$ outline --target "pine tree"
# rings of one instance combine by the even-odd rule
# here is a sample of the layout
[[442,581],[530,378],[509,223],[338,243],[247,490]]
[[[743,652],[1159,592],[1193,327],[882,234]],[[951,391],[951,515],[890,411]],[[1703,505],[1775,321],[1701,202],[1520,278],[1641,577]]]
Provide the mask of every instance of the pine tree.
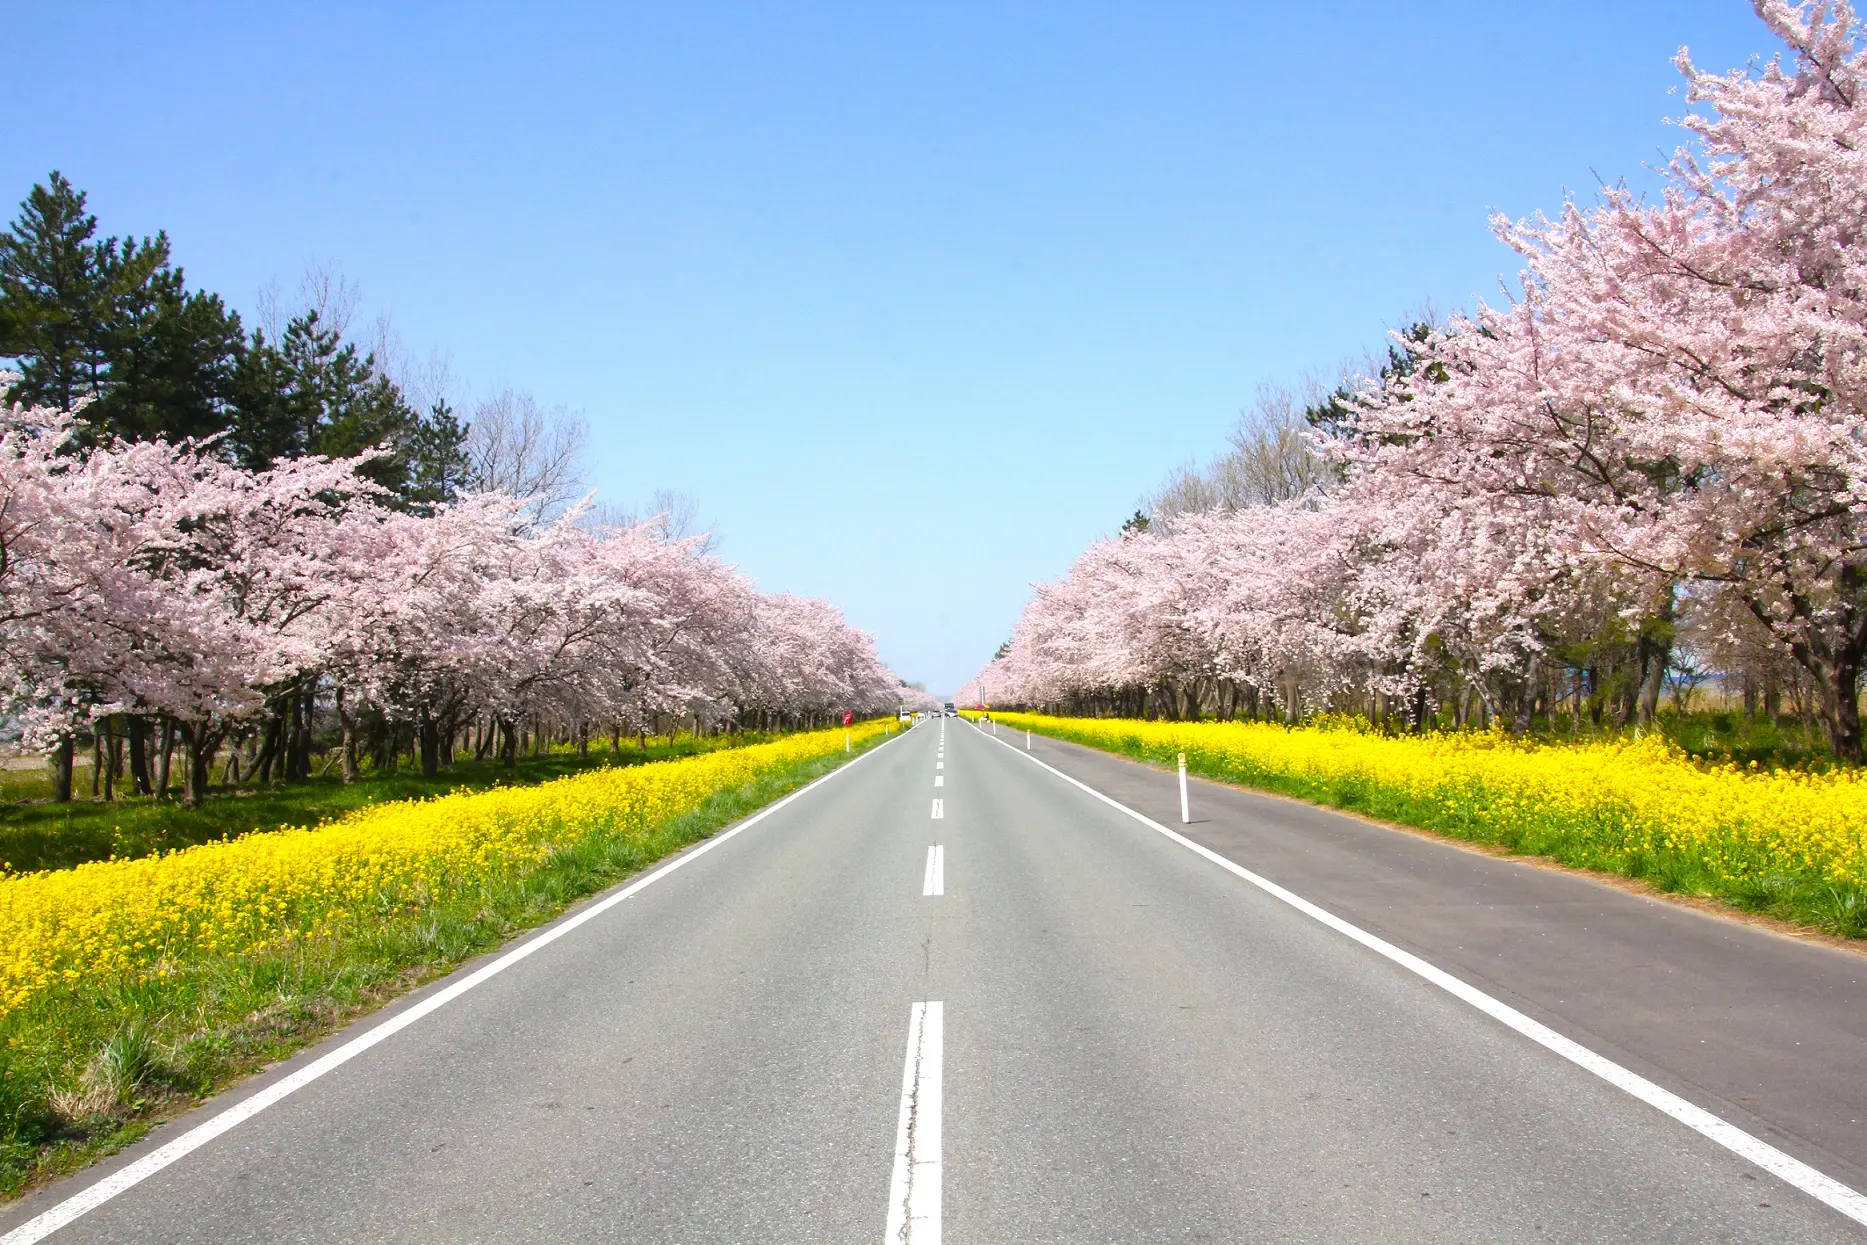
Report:
[[[1356,385],[1344,384],[1304,411],[1304,418],[1309,425],[1328,436],[1352,435],[1363,394]],[[1431,337],[1435,327],[1427,321],[1415,321],[1400,332],[1401,343],[1390,342],[1387,348],[1387,358],[1373,379],[1383,386],[1392,378],[1404,378],[1413,374],[1422,360],[1417,348]]]
[[409,486],[407,498],[413,506],[426,510],[452,501],[472,486],[470,457],[466,449],[469,426],[460,421],[446,400],[438,400],[414,428],[409,445]]
[[187,291],[183,271],[171,266],[168,236],[96,239],[97,220],[85,211],[86,196],[54,170],[47,185],[35,185],[8,232],[0,234],[0,353],[18,361],[23,377],[10,396],[19,401],[78,411],[96,440],[114,436],[129,440],[207,436],[225,429],[233,366],[245,340],[239,321],[212,293]]
[[93,426],[127,440],[202,438],[224,431],[230,425],[234,375],[246,342],[239,315],[228,310],[219,296],[204,291],[186,292],[181,269],[166,269],[145,287],[119,302],[109,341],[110,383],[97,405],[84,413]]
[[104,244],[94,241],[97,219],[85,212],[86,196],[55,170],[48,185],[36,185],[20,206],[20,215],[8,232],[0,235],[0,351],[19,362],[23,376],[12,395],[15,400],[70,411],[96,392],[105,367],[101,354],[103,326],[108,317],[109,288]]
[[312,454],[343,458],[379,448],[387,452],[366,466],[362,474],[402,496],[408,495],[411,443],[420,422],[393,381],[380,371],[373,355],[364,354],[311,309],[291,320],[275,345],[258,331],[241,359],[234,379],[235,405],[230,445],[239,462],[251,469],[265,469],[280,460]]

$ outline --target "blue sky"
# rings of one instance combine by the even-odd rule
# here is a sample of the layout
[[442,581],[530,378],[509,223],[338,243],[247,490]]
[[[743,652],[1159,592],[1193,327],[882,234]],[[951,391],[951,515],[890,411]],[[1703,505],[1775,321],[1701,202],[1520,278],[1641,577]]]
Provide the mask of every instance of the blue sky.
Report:
[[1494,292],[1512,262],[1486,231],[1490,210],[1522,216],[1652,163],[1676,142],[1676,49],[1721,70],[1773,49],[1763,25],[1737,0],[1412,4],[1026,4],[7,5],[14,82],[0,193],[9,204],[56,166],[87,191],[107,233],[168,231],[190,278],[247,311],[269,281],[291,288],[309,261],[337,266],[418,352],[445,351],[463,401],[506,382],[585,411],[593,430],[588,475],[603,497],[632,504],[665,487],[696,495],[725,538],[722,553],[762,584],[835,600],[902,674],[950,690],[1009,634],[1032,580],[1055,577],[1177,463],[1213,451],[1260,381],[1290,381],[1364,352],[1422,301],[1450,308]]

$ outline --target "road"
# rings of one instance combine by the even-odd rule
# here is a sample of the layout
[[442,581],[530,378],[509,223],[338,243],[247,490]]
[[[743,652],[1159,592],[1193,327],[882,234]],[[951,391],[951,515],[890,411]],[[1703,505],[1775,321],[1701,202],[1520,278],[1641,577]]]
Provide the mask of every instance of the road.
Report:
[[[58,1242],[677,1242],[1676,1241],[1835,1242],[1867,1237],[1845,1214],[1498,1018],[1523,1014],[1660,1094],[1675,1093],[1756,1146],[1862,1187],[1860,957],[1744,928],[1555,872],[1503,861],[1287,802],[1196,784],[1189,837],[1367,932],[1360,941],[1095,795],[1095,790],[1181,830],[1171,777],[1083,750],[935,720],[880,748],[649,883],[545,931],[525,958],[472,965],[163,1129],[129,1153],[0,1213],[0,1242],[39,1239],[41,1218],[246,1102],[269,1104],[43,1238]],[[273,1102],[280,1090],[385,1025],[390,1035]]]

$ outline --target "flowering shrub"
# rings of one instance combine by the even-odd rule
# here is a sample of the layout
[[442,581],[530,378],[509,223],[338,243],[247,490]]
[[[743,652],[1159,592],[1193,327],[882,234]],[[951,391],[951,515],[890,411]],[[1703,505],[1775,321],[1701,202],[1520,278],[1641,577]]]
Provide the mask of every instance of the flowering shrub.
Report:
[[[642,838],[671,819],[698,809],[712,797],[790,765],[843,751],[846,734],[840,727],[668,762],[599,770],[535,786],[376,805],[319,827],[262,832],[142,859],[93,862],[65,870],[0,877],[0,1017],[53,989],[161,979],[204,957],[258,953],[288,941],[343,938],[390,917],[468,893],[541,864],[555,851],[594,835]],[[884,723],[859,724],[851,733],[858,744],[881,735]]]
[[1654,856],[1688,857],[1715,881],[1742,884],[1787,876],[1840,886],[1867,886],[1867,773],[1853,768],[1824,773],[1760,770],[1695,763],[1661,737],[1569,745],[1537,744],[1499,732],[1384,736],[1342,720],[1296,729],[1267,723],[1159,722],[999,713],[993,716],[1008,726],[1167,763],[1185,751],[1190,770],[1213,777],[1328,799],[1418,824],[1529,851],[1586,855],[1609,867],[1637,873]]

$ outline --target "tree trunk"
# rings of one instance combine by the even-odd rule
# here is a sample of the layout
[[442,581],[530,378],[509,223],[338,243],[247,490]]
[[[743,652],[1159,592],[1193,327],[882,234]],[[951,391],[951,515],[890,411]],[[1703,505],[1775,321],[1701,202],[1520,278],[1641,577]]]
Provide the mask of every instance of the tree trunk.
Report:
[[174,724],[165,718],[161,724],[154,779],[154,794],[157,799],[167,798],[175,735]]
[[1810,704],[1802,713],[1806,728],[1811,709],[1820,713],[1832,753],[1836,759],[1848,764],[1859,765],[1864,760],[1859,705],[1859,684],[1867,633],[1839,646],[1801,642],[1791,647],[1798,663],[1812,678],[1814,696],[1819,699],[1819,707]]
[[315,703],[313,691],[307,691],[292,696],[292,730],[288,755],[288,777],[300,781],[309,779],[311,771],[312,728]]
[[504,768],[515,768],[518,745],[518,730],[516,724],[502,719],[497,724],[500,734],[499,760]]
[[421,774],[425,777],[434,778],[439,772],[439,734],[438,727],[425,709],[418,726]]
[[71,801],[75,746],[73,738],[68,735],[61,738],[54,750],[51,758],[54,784],[54,802],[67,803]]
[[102,797],[107,803],[115,800],[116,756],[116,741],[111,725],[111,719],[107,717],[97,724],[96,737],[99,745],[98,754],[102,764]]
[[149,724],[147,719],[140,715],[129,715],[126,719],[129,749],[130,771],[134,790],[138,795],[149,796],[152,792],[149,764]]
[[190,808],[198,808],[204,802],[208,787],[209,770],[217,742],[210,731],[201,723],[183,723],[181,730],[187,766],[184,784],[184,804]]
[[268,714],[262,736],[261,748],[253,770],[259,783],[263,785],[271,783],[274,766],[279,754],[279,744],[282,730],[280,712],[276,708]]
[[345,784],[354,784],[361,774],[358,759],[355,723],[346,706],[344,692],[340,686],[335,693],[335,708],[340,722],[341,736],[340,744],[342,767],[341,781]]
[[1650,727],[1656,715],[1659,698],[1675,639],[1676,593],[1673,585],[1667,585],[1656,614],[1642,630],[1636,649],[1639,666],[1637,674],[1640,680],[1637,710],[1640,727]]
[[1656,716],[1658,704],[1663,685],[1664,675],[1670,659],[1671,642],[1652,641],[1642,675],[1637,710],[1637,723],[1643,727],[1650,727]]
[[1532,655],[1527,670],[1520,702],[1511,727],[1512,734],[1519,736],[1527,734],[1533,723],[1537,697],[1536,692],[1540,675],[1540,655]]
[[1839,662],[1829,678],[1827,714],[1831,750],[1836,758],[1848,764],[1859,765],[1864,761],[1859,699],[1860,660],[1858,656],[1849,656]]

